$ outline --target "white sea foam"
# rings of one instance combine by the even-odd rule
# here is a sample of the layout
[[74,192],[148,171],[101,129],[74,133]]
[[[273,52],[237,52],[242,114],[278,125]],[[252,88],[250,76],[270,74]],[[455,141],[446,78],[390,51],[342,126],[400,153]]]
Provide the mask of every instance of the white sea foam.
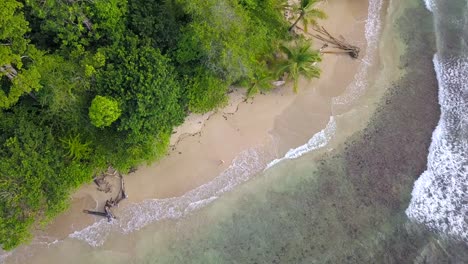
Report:
[[427,169],[415,183],[412,193],[412,199],[406,213],[410,218],[426,225],[434,230],[457,237],[468,243],[468,121],[468,58],[459,58],[441,59],[437,54],[433,59],[439,85],[439,102],[441,109],[441,115],[438,125],[433,133],[431,145],[429,151]]
[[373,63],[375,59],[381,28],[381,16],[383,4],[383,0],[369,0],[368,16],[365,27],[365,36],[367,43],[367,47],[363,60],[358,69],[357,73],[354,77],[354,81],[348,86],[343,94],[332,99],[333,105],[346,105],[352,102],[363,94],[367,85],[366,81],[368,74],[368,69]]
[[336,122],[333,116],[331,116],[329,121],[327,125],[324,129],[317,133],[305,144],[298,147],[294,149],[290,149],[283,158],[276,159],[270,162],[265,169],[266,170],[270,168],[276,164],[284,160],[289,159],[295,159],[307,153],[320,148],[328,144],[328,143],[335,133],[336,129]]
[[205,184],[179,197],[163,199],[152,199],[137,203],[127,207],[123,212],[119,213],[119,219],[109,223],[107,220],[103,219],[84,229],[71,234],[70,237],[85,241],[90,245],[95,247],[102,245],[105,241],[109,233],[113,230],[125,234],[140,229],[147,225],[156,221],[170,219],[177,219],[186,216],[192,212],[211,203],[224,193],[230,191],[236,186],[250,179],[254,174],[259,172],[265,167],[267,162],[264,155],[254,148],[243,152],[235,159],[230,167],[212,181]]
[[[72,233],[69,237],[81,240],[95,247],[102,245],[111,231],[116,231],[124,234],[138,230],[149,224],[160,220],[181,218],[213,202],[224,193],[229,191],[238,185],[248,180],[266,167],[270,167],[284,159],[293,159],[301,156],[306,153],[325,146],[334,134],[336,129],[335,121],[332,116],[325,129],[315,135],[305,144],[295,149],[290,150],[283,158],[275,160],[267,164],[266,156],[254,149],[250,149],[240,154],[229,168],[212,181],[193,190],[180,197],[161,199],[152,199],[128,206],[124,212],[119,213],[119,219],[109,223],[103,219],[84,229]],[[364,62],[368,64],[372,62],[371,54],[375,53],[380,26],[380,16],[382,4],[382,0],[371,0],[369,6],[369,15],[366,24],[366,37],[368,45]],[[354,85],[360,89],[351,89],[351,94],[355,94],[357,90],[364,89],[367,67],[361,67]],[[349,95],[344,97],[334,99],[334,103],[348,102]]]
[[434,0],[424,0],[426,8],[430,11],[433,12],[434,8],[435,8],[435,4]]
[[180,197],[161,199],[151,199],[128,206],[124,211],[119,213],[119,219],[108,222],[105,218],[83,229],[70,234],[69,237],[84,241],[94,247],[101,246],[106,240],[111,231],[116,231],[125,234],[138,230],[151,223],[162,220],[174,219],[178,219],[186,216],[192,212],[201,208],[213,202],[224,193],[228,192],[240,184],[248,180],[264,168],[268,168],[281,161],[287,159],[294,159],[300,157],[306,153],[325,146],[335,133],[336,127],[335,119],[331,117],[326,127],[321,131],[317,133],[305,144],[295,149],[288,151],[284,157],[273,161],[267,164],[266,156],[255,149],[250,149],[241,153],[233,162],[232,165],[212,181],[205,184],[187,193]]

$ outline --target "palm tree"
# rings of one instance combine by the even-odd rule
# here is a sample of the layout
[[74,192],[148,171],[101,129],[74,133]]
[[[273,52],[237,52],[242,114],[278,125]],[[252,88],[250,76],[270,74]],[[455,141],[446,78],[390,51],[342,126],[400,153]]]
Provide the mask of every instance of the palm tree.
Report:
[[272,88],[272,82],[274,81],[274,77],[272,73],[267,70],[260,70],[254,74],[250,80],[250,84],[247,91],[247,97],[251,97],[260,91],[264,91],[268,90]]
[[292,12],[297,14],[298,13],[299,15],[295,22],[293,23],[289,29],[290,32],[295,26],[296,26],[298,22],[302,20],[304,28],[304,31],[307,32],[307,30],[308,24],[317,25],[317,19],[323,19],[327,18],[327,16],[323,11],[313,7],[319,2],[323,0],[300,0],[300,3],[297,5],[292,7]]
[[309,79],[314,78],[318,78],[320,75],[320,69],[316,65],[316,63],[321,61],[321,57],[319,52],[311,49],[311,43],[304,41],[298,41],[295,46],[291,46],[281,45],[280,48],[282,52],[286,55],[286,58],[282,60],[278,63],[278,69],[277,73],[280,78],[286,73],[288,79],[293,80],[294,84],[293,87],[293,91],[297,94],[298,88],[298,80],[301,75]]

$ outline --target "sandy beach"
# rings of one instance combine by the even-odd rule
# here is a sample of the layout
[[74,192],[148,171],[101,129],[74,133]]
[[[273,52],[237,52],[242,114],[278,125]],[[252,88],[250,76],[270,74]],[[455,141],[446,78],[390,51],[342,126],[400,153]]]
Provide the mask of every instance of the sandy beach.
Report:
[[[245,89],[233,89],[228,106],[222,109],[202,115],[193,114],[189,116],[184,124],[174,130],[168,155],[156,163],[140,167],[137,171],[126,176],[126,186],[129,199],[123,203],[121,207],[147,199],[177,197],[213,179],[229,166],[238,154],[250,148],[263,148],[269,161],[282,156],[289,150],[304,143],[313,135],[325,127],[331,114],[331,98],[344,92],[348,84],[352,81],[360,62],[345,55],[333,55],[325,54],[321,65],[322,73],[320,79],[310,81],[301,80],[298,94],[293,94],[290,84],[280,87],[267,94],[259,94],[245,102]],[[364,26],[367,15],[367,0],[348,2],[330,0],[320,6],[330,17],[322,23],[331,33],[343,35],[350,42],[365,48]],[[45,234],[59,239],[94,222],[97,218],[81,213],[84,208],[92,209],[101,207],[110,195],[97,191],[94,183],[83,187],[72,196],[72,204],[69,210],[55,219],[45,230]],[[317,48],[322,45],[319,41],[313,41]]]
[[[44,228],[37,230],[31,244],[22,246],[7,254],[0,252],[0,263],[90,263],[114,264],[141,263],[421,263],[466,263],[468,247],[461,239],[438,232],[412,219],[408,212],[415,195],[415,187],[427,170],[436,168],[430,161],[439,155],[433,153],[433,146],[443,133],[437,132],[447,110],[441,97],[444,91],[460,92],[461,89],[447,89],[441,83],[435,55],[441,51],[434,32],[434,17],[452,19],[452,13],[445,15],[427,10],[430,6],[419,0],[401,1],[371,0],[324,0],[319,5],[330,17],[321,23],[334,35],[343,37],[361,48],[362,53],[357,61],[346,56],[325,54],[321,65],[322,77],[311,81],[301,80],[298,95],[288,85],[246,100],[243,89],[231,88],[229,104],[225,108],[202,115],[190,115],[180,127],[174,129],[169,152],[161,161],[142,166],[125,177],[128,197],[115,211],[116,220],[112,221],[83,214],[82,209],[102,209],[104,201],[115,194],[99,192],[94,184],[84,186],[73,194],[71,208]],[[450,2],[434,1],[440,6],[462,4],[463,0]],[[117,190],[119,183],[118,177],[108,177]],[[448,185],[440,185],[445,196],[447,188],[454,185],[452,180]],[[452,115],[446,115],[451,123],[459,120]],[[315,47],[320,48],[322,43],[315,41]]]
[[[222,109],[202,115],[190,115],[183,125],[175,129],[171,139],[171,147],[166,157],[153,164],[140,166],[137,171],[125,176],[126,189],[129,197],[114,214],[119,215],[119,211],[148,199],[160,199],[180,196],[212,180],[231,166],[233,161],[244,151],[255,148],[262,156],[262,161],[266,163],[276,158],[283,157],[288,150],[304,144],[313,135],[324,128],[332,115],[332,98],[341,95],[353,80],[361,61],[352,59],[346,55],[337,55],[325,54],[321,64],[322,74],[320,78],[311,81],[301,80],[298,94],[294,94],[290,85],[277,88],[267,94],[258,94],[253,98],[244,100],[245,89],[233,89],[228,106]],[[79,189],[73,194],[70,208],[41,230],[36,231],[34,242],[44,238],[48,241],[65,239],[68,235],[102,219],[81,213],[83,209],[100,209],[113,194],[99,192],[93,183]],[[364,0],[349,1],[329,0],[319,4],[321,8],[328,14],[329,18],[320,23],[332,34],[341,35],[348,41],[362,48],[361,57],[365,54],[366,39],[364,29],[368,6],[368,1]],[[313,41],[316,48],[323,45],[318,41]]]

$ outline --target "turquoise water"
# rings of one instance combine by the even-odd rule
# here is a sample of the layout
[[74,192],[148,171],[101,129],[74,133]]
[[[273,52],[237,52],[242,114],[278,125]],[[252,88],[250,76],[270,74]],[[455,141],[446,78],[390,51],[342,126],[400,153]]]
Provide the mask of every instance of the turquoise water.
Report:
[[466,245],[455,237],[439,236],[424,225],[409,221],[405,213],[410,201],[413,183],[425,169],[432,132],[436,126],[440,113],[438,102],[438,85],[432,61],[437,48],[432,14],[425,9],[423,3],[418,1],[407,1],[408,7],[396,25],[407,48],[401,59],[401,67],[407,72],[397,83],[389,84],[388,92],[365,130],[355,133],[343,146],[326,153],[311,153],[298,159],[282,162],[232,193],[228,194],[212,205],[176,224],[169,224],[164,231],[155,226],[145,229],[138,237],[140,254],[132,260],[136,263],[368,263],[468,263],[468,253]]
[[468,263],[468,254],[465,244],[451,238],[438,236],[422,225],[409,221],[405,212],[410,200],[413,183],[425,169],[427,151],[431,142],[431,136],[440,114],[437,98],[437,82],[432,61],[433,55],[437,49],[432,16],[420,1],[407,1],[408,6],[396,26],[408,47],[401,60],[401,67],[407,73],[397,83],[389,84],[388,91],[366,129],[355,134],[343,145],[329,152],[311,153],[298,159],[285,161],[268,170],[251,181],[223,197],[212,205],[176,223],[169,222],[147,227],[135,235],[137,254],[128,259],[136,263]]
[[[427,169],[427,156],[432,134],[441,114],[438,102],[438,85],[433,59],[441,39],[435,34],[434,17],[420,0],[402,1],[391,1],[390,5],[398,6],[399,10],[404,10],[400,17],[394,19],[393,30],[398,31],[402,40],[407,47],[402,54],[392,54],[401,58],[397,66],[405,73],[398,81],[384,84],[387,92],[380,101],[376,111],[365,128],[353,134],[343,144],[324,147],[296,159],[284,160],[237,187],[202,209],[192,212],[181,219],[159,221],[130,234],[111,233],[103,246],[94,248],[77,239],[68,239],[35,254],[34,263],[61,263],[65,259],[69,263],[297,263],[468,263],[467,245],[452,237],[438,235],[431,226],[410,221],[405,213],[412,198],[411,194],[415,180]],[[387,69],[383,68],[379,74],[385,75]]]

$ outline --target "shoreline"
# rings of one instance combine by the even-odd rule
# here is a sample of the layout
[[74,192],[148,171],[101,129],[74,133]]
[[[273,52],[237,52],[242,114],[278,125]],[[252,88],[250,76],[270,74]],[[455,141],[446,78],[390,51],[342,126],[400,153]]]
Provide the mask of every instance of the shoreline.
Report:
[[[159,161],[148,166],[140,166],[137,171],[126,176],[126,187],[129,198],[116,213],[118,216],[122,208],[149,199],[164,199],[181,196],[192,190],[209,182],[229,168],[238,155],[247,150],[260,148],[266,157],[265,163],[283,156],[290,149],[301,145],[326,126],[332,113],[331,101],[334,95],[342,93],[352,81],[361,62],[342,55],[326,55],[321,65],[322,73],[320,78],[312,81],[300,80],[300,90],[297,95],[293,94],[290,84],[277,88],[265,95],[259,94],[245,102],[242,95],[246,89],[236,89],[230,96],[228,105],[224,108],[201,115],[190,115],[182,125],[174,129],[176,133],[171,137],[171,145],[166,157]],[[99,208],[109,196],[97,191],[93,183],[81,188],[72,197],[73,201],[70,210],[59,216],[44,230],[47,235],[61,239],[101,219],[82,214],[81,210],[86,208],[93,209]],[[323,20],[323,25],[331,32],[338,32],[351,42],[365,43],[364,34],[364,25],[361,21],[367,14],[367,4],[362,1],[358,4],[336,3],[330,1],[322,7],[331,19]],[[291,115],[300,117],[301,114],[308,117],[290,119]],[[304,119],[315,121],[308,124],[303,123]],[[315,46],[322,45],[316,40]],[[347,24],[348,29],[340,25]],[[225,144],[228,139],[231,144]],[[226,161],[220,165],[220,160]],[[342,78],[336,79],[337,74]]]
[[[301,80],[299,95],[293,94],[290,85],[278,88],[266,95],[259,95],[245,102],[241,96],[245,89],[236,89],[230,96],[229,105],[222,109],[202,115],[190,115],[182,126],[175,129],[176,133],[171,138],[171,146],[167,156],[160,161],[148,166],[142,166],[135,172],[125,177],[129,198],[116,213],[117,216],[125,208],[149,199],[167,199],[180,196],[211,181],[231,167],[241,152],[252,149],[261,149],[264,163],[282,157],[290,149],[301,145],[325,127],[332,113],[332,98],[344,92],[345,88],[352,82],[360,61],[354,61],[346,56],[326,55],[321,65],[322,75],[320,79],[309,81]],[[72,197],[72,203],[69,210],[56,218],[42,231],[36,232],[36,240],[40,237],[54,241],[64,239],[70,234],[94,223],[100,219],[81,213],[82,209],[91,209],[99,207],[109,196],[97,191],[93,183],[79,189]],[[323,23],[330,32],[343,34],[351,43],[365,43],[363,18],[367,17],[367,5],[365,0],[358,3],[341,3],[330,0],[323,8],[330,18]],[[219,160],[224,160],[224,164],[219,164]],[[317,40],[314,45],[320,46]]]

